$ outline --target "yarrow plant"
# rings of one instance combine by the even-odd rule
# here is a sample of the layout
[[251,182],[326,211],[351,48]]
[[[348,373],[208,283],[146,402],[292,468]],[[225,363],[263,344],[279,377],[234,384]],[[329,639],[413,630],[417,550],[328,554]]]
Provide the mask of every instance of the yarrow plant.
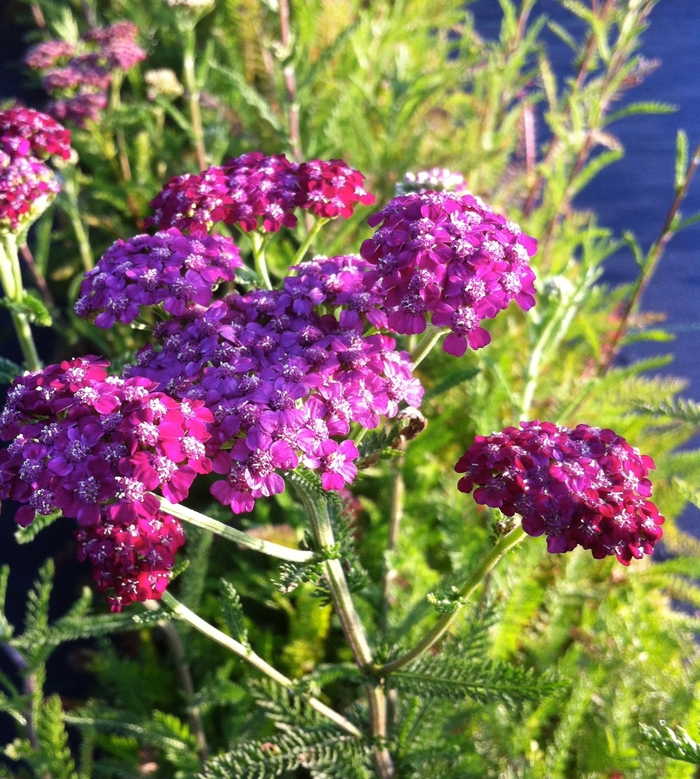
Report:
[[530,536],[547,535],[547,550],[552,553],[568,552],[580,545],[598,559],[613,555],[624,565],[652,552],[657,541],[661,538],[664,519],[650,500],[651,483],[647,476],[654,467],[653,460],[632,447],[620,436],[608,429],[601,430],[581,424],[573,430],[551,423],[521,422],[521,429],[511,427],[489,436],[477,436],[475,442],[456,463],[455,470],[464,475],[459,481],[458,490],[472,494],[477,503],[499,509],[506,517],[521,516],[523,530]]
[[63,40],[50,40],[35,45],[26,55],[25,62],[29,67],[42,73],[42,83],[46,91],[55,98],[48,108],[49,113],[61,120],[83,127],[89,122],[97,121],[109,102],[107,93],[116,72],[126,73],[147,57],[146,53],[136,42],[138,30],[135,24],[128,22],[118,22],[109,26],[89,30],[76,45]]

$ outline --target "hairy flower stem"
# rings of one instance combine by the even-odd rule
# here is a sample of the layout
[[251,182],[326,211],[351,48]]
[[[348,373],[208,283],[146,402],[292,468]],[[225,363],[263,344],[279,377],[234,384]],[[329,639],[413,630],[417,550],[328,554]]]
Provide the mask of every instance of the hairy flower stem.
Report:
[[9,233],[2,236],[0,247],[0,281],[4,294],[11,306],[10,310],[11,316],[25,362],[30,371],[36,371],[41,369],[41,364],[26,313],[18,309],[24,299],[24,292],[19,261],[16,236]]
[[187,94],[194,147],[199,169],[203,170],[207,168],[207,160],[200,106],[200,91],[198,87],[195,66],[195,60],[196,38],[193,24],[186,29],[185,34],[183,65],[183,77]]
[[[260,657],[249,647],[220,631],[193,612],[166,590],[162,596],[162,600],[171,610],[175,616],[183,620],[200,632],[228,649],[273,680],[279,684],[290,690],[294,691],[294,683]],[[349,720],[314,697],[309,697],[304,700],[313,709],[333,722],[348,733],[359,738],[363,735]]]
[[396,574],[391,564],[398,541],[400,527],[403,516],[405,497],[405,484],[403,476],[403,457],[393,466],[392,492],[390,509],[388,541],[385,556],[385,565],[381,580],[382,600],[382,626],[385,634],[389,632],[388,616],[391,586]]
[[296,563],[310,562],[315,556],[313,552],[291,548],[258,538],[245,533],[179,504],[174,504],[162,497],[155,495],[161,505],[161,510],[185,522],[208,531],[225,538],[238,544],[274,557]]
[[[122,177],[125,182],[131,181],[132,175],[128,154],[126,141],[123,129],[119,126],[115,132],[117,142],[118,156]],[[110,99],[108,112],[110,116],[121,107],[121,87],[125,73],[117,69],[113,76],[110,89]]]
[[431,325],[427,325],[425,334],[416,347],[410,353],[411,359],[415,366],[422,362],[443,335],[450,331],[446,328],[438,328]]
[[264,287],[270,291],[273,287],[267,267],[265,255],[265,249],[269,241],[269,237],[264,237],[255,230],[247,234],[250,241],[253,253],[255,269]]
[[[324,571],[329,587],[332,602],[345,636],[349,644],[356,663],[360,669],[366,671],[373,668],[373,658],[363,625],[357,612],[346,579],[341,560],[335,557],[331,557],[323,562]],[[384,685],[382,681],[378,684],[367,684],[365,689],[369,705],[371,734],[376,743],[373,756],[378,775],[382,779],[391,779],[394,775],[393,761],[385,744],[387,733],[387,705]],[[335,541],[326,500],[311,495],[300,484],[295,482],[295,487],[307,513],[316,544],[322,552],[331,553],[335,550]]]
[[302,261],[315,238],[324,225],[328,223],[330,219],[322,217],[315,221],[313,227],[308,232],[306,237],[296,253],[290,265],[294,266]]
[[457,599],[457,608],[451,613],[443,614],[438,620],[432,629],[410,650],[395,660],[375,669],[376,673],[382,677],[407,665],[430,649],[448,630],[458,615],[462,606],[468,601],[490,572],[507,552],[514,548],[524,539],[526,535],[520,524],[507,534],[501,537],[476,569],[456,594]]

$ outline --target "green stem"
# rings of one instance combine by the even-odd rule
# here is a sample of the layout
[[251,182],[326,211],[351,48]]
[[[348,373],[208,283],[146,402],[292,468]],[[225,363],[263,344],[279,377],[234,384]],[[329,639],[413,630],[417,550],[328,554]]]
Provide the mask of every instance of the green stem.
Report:
[[314,559],[314,553],[281,545],[252,536],[179,504],[174,504],[163,497],[155,495],[161,505],[161,510],[190,524],[208,531],[241,545],[274,557],[296,563],[305,563]]
[[82,220],[80,213],[78,198],[77,169],[73,166],[70,171],[67,167],[64,173],[65,182],[64,189],[67,201],[67,207],[64,209],[68,216],[77,240],[81,259],[85,272],[91,270],[94,266],[94,259],[88,235]]
[[[0,245],[0,281],[6,298],[12,303],[21,305],[24,295],[16,236],[12,234],[5,234]],[[31,371],[41,370],[42,366],[35,344],[28,319],[25,313],[17,310],[11,310],[11,316],[16,333],[27,368]]]
[[324,225],[328,223],[331,219],[322,217],[317,220],[309,231],[306,237],[296,253],[292,261],[291,266],[294,266],[300,263],[305,256],[316,236]]
[[195,65],[195,58],[196,38],[193,24],[188,26],[185,36],[185,44],[183,62],[183,78],[187,92],[193,140],[198,164],[201,171],[207,168],[206,150],[204,142],[204,135],[200,107],[200,91],[197,84]]
[[[363,625],[357,612],[347,582],[341,560],[334,558],[324,560],[323,566],[334,608],[357,665],[362,670],[373,669],[373,658]],[[368,683],[365,688],[369,706],[371,733],[377,744],[374,750],[374,762],[381,779],[391,779],[394,775],[394,768],[391,756],[385,745],[387,734],[387,710],[384,683],[377,684]],[[316,544],[320,550],[334,550],[335,542],[327,502],[308,493],[301,484],[295,481],[294,485],[307,512]]]
[[458,615],[461,607],[466,603],[483,581],[487,574],[492,570],[505,554],[519,544],[525,537],[525,531],[519,525],[506,535],[502,536],[457,593],[459,600],[459,606],[454,612],[442,615],[431,630],[410,650],[395,660],[375,670],[378,675],[384,676],[407,665],[427,651],[446,633]]
[[265,256],[265,249],[270,238],[264,238],[261,234],[256,231],[252,231],[247,234],[250,241],[253,253],[255,269],[265,288],[270,290],[273,288],[268,271]]
[[412,350],[410,356],[415,367],[426,357],[442,336],[449,331],[445,328],[438,328],[432,325],[427,325],[425,334],[416,347]]
[[[177,600],[167,589],[162,596],[162,600],[171,610],[175,616],[183,620],[203,634],[233,652],[254,667],[279,684],[290,690],[294,691],[294,683],[260,657],[249,647],[239,642],[215,628]],[[362,734],[349,720],[314,697],[304,698],[309,706],[332,721],[341,728],[355,737],[361,738]]]

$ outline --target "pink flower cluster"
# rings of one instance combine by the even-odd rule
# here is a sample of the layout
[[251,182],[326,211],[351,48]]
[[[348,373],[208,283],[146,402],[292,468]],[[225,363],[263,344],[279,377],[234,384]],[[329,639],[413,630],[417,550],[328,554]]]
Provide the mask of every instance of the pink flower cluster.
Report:
[[107,27],[90,30],[83,36],[78,49],[73,44],[60,40],[51,40],[36,45],[26,54],[25,61],[29,67],[43,72],[43,86],[53,96],[57,98],[49,107],[50,113],[58,118],[84,127],[87,121],[97,121],[108,102],[106,92],[112,82],[114,70],[128,71],[146,58],[146,52],[135,43],[138,29],[132,22],[119,22]]
[[108,329],[117,321],[128,324],[138,317],[141,307],[162,304],[165,311],[177,317],[193,306],[208,306],[212,300],[214,287],[223,282],[232,282],[235,278],[235,269],[242,266],[238,249],[230,238],[218,236],[187,237],[175,228],[153,235],[139,235],[127,241],[119,240],[111,246],[92,270],[85,274],[75,306],[76,313],[85,319],[96,313],[96,325]]
[[[285,488],[281,472],[302,466],[319,471],[324,489],[338,490],[355,478],[358,452],[352,440],[344,440],[354,422],[368,429],[378,426],[381,416],[394,417],[402,403],[417,407],[422,399],[422,388],[412,374],[412,364],[407,353],[396,351],[393,339],[381,335],[363,336],[364,322],[356,311],[344,311],[337,320],[332,314],[318,314],[314,307],[324,298],[311,284],[305,288],[290,278],[281,291],[258,290],[213,302],[207,309],[191,309],[175,319],[157,326],[154,333],[158,349],[148,345],[137,357],[137,365],[127,369],[127,375],[148,377],[170,396],[203,401],[214,417],[211,442],[219,451],[213,458],[214,471],[226,477],[212,486],[214,497],[237,513],[253,510],[254,500],[281,492]],[[350,295],[359,285],[345,265],[345,283]]]
[[70,132],[49,116],[34,110],[16,106],[0,112],[0,232],[17,233],[33,222],[45,209],[60,189],[53,173],[43,160],[48,155],[57,155],[67,159],[70,155]]
[[372,204],[376,199],[363,188],[364,176],[340,160],[323,161],[314,160],[296,165],[282,155],[266,156],[259,152],[250,152],[218,166],[213,166],[198,174],[186,174],[172,178],[151,204],[156,214],[147,219],[147,224],[161,229],[173,227],[196,234],[207,233],[215,223],[237,224],[245,232],[262,228],[268,232],[278,232],[282,226],[294,227],[298,221],[293,211],[299,207],[324,218],[349,217],[357,203]]
[[461,357],[468,347],[477,349],[490,343],[490,334],[480,325],[483,320],[493,317],[513,300],[525,311],[534,305],[534,274],[527,261],[536,252],[536,240],[522,233],[517,225],[496,214],[472,196],[429,191],[398,197],[368,220],[371,227],[378,227],[373,237],[362,243],[361,255],[376,268],[364,278],[368,287],[384,297],[389,329],[402,334],[416,334],[424,331],[428,322],[435,326],[450,329],[443,345],[445,352]]
[[159,597],[168,582],[176,549],[184,543],[184,535],[177,521],[162,513],[153,489],[177,504],[185,498],[195,477],[212,469],[207,449],[213,417],[201,401],[178,401],[156,390],[156,384],[144,378],[122,379],[106,375],[107,361],[88,356],[18,377],[9,391],[6,406],[0,417],[0,439],[11,443],[0,452],[0,499],[13,499],[23,504],[15,518],[20,525],[28,526],[37,514],[48,515],[58,510],[79,522],[80,556],[91,560],[98,589],[107,593],[113,611],[135,600]]
[[661,525],[664,519],[649,499],[652,489],[647,474],[655,466],[651,458],[641,454],[611,430],[594,428],[581,424],[573,430],[550,423],[521,422],[521,429],[511,427],[489,436],[478,436],[456,465],[454,470],[465,475],[458,482],[458,490],[469,494],[474,488],[474,498],[477,503],[499,509],[506,516],[521,515],[524,532],[532,536],[546,535],[548,552],[555,553],[570,551],[579,545],[588,550],[598,559],[614,555],[624,565],[651,552],[662,535]]

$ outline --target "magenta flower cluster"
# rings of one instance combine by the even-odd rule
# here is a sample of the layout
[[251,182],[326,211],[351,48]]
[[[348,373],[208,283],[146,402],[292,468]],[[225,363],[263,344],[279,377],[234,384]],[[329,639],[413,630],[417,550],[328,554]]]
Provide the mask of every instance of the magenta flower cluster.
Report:
[[106,92],[112,83],[114,70],[128,71],[146,58],[146,53],[136,42],[138,28],[132,22],[119,22],[104,28],[92,29],[83,36],[78,47],[64,40],[51,40],[37,44],[26,54],[25,61],[28,66],[43,73],[43,87],[57,99],[49,105],[48,111],[55,117],[84,127],[87,121],[97,121],[108,101]]
[[107,593],[113,611],[135,600],[158,597],[167,584],[176,549],[184,543],[184,534],[176,520],[161,513],[154,489],[176,504],[186,498],[195,476],[211,472],[212,463],[206,453],[213,417],[201,401],[178,401],[156,390],[156,384],[144,378],[123,379],[107,375],[107,361],[89,357],[61,363],[17,378],[9,391],[6,405],[0,417],[0,439],[11,443],[0,452],[0,499],[12,499],[24,504],[17,512],[16,521],[25,527],[39,514],[47,516],[58,510],[79,523],[80,556],[91,560],[98,589]]
[[[394,340],[383,335],[363,336],[364,321],[356,311],[343,311],[338,319],[330,314],[319,314],[315,307],[324,301],[324,293],[303,277],[287,279],[282,290],[258,290],[213,302],[207,309],[195,308],[155,328],[156,346],[146,346],[126,375],[148,377],[170,396],[204,401],[216,421],[212,427],[213,469],[226,478],[213,484],[212,494],[236,513],[252,510],[256,499],[280,493],[286,484],[281,473],[302,466],[319,472],[324,489],[338,490],[355,479],[358,451],[354,443],[346,438],[353,423],[369,429],[378,426],[381,416],[394,417],[402,403],[419,406],[423,392],[407,353],[396,351]],[[351,296],[359,285],[345,261],[340,257],[338,278]],[[343,295],[339,285],[334,294]]]
[[450,331],[443,343],[445,352],[461,357],[468,347],[478,349],[490,343],[490,334],[480,325],[483,320],[493,317],[513,300],[525,311],[534,305],[534,273],[527,262],[536,250],[536,241],[523,233],[517,225],[496,214],[473,197],[427,191],[395,198],[381,211],[369,218],[369,225],[378,228],[373,236],[362,244],[361,255],[376,268],[366,276],[367,286],[384,297],[389,329],[405,334],[423,333],[428,323]]
[[349,217],[357,203],[367,205],[375,202],[375,198],[363,188],[364,176],[340,160],[323,161],[314,160],[297,165],[282,155],[266,156],[259,152],[250,152],[218,166],[213,166],[198,174],[186,174],[172,178],[151,204],[156,214],[146,220],[147,224],[162,229],[173,227],[195,234],[207,233],[215,223],[235,224],[247,232],[258,229],[271,233],[279,231],[282,226],[295,227],[297,220],[294,211],[298,208],[308,210],[322,218]]
[[66,160],[70,155],[70,132],[49,116],[35,110],[16,106],[0,112],[0,232],[17,233],[35,220],[45,209],[60,189],[52,170],[42,160],[51,155],[57,155]]
[[234,281],[236,268],[242,265],[238,249],[230,238],[219,236],[186,237],[175,227],[152,236],[145,234],[137,236],[127,241],[119,240],[110,247],[93,269],[85,274],[75,306],[76,313],[84,319],[96,315],[95,323],[101,328],[109,328],[117,321],[127,324],[135,320],[143,307],[162,304],[164,310],[177,317],[194,306],[206,307],[211,303],[214,288],[221,283]]
[[506,516],[521,515],[524,532],[532,536],[546,535],[548,552],[555,553],[570,551],[580,545],[598,559],[614,555],[624,565],[651,552],[662,535],[661,525],[664,519],[650,500],[652,489],[647,473],[654,468],[653,460],[632,447],[612,430],[579,425],[573,430],[550,422],[521,422],[521,429],[511,427],[489,436],[478,436],[456,465],[454,470],[465,475],[458,482],[458,490],[472,495],[477,503],[499,509]]

